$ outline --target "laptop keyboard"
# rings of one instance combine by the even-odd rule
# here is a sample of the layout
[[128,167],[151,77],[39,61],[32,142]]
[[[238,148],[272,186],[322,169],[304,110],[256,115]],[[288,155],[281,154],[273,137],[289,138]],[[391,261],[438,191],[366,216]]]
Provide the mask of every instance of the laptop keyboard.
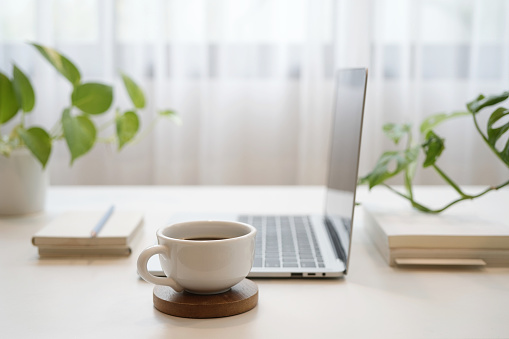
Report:
[[242,215],[237,220],[252,225],[257,229],[255,257],[253,267],[282,268],[321,268],[325,267],[323,259],[312,227],[310,227],[310,219],[306,216],[264,216]]

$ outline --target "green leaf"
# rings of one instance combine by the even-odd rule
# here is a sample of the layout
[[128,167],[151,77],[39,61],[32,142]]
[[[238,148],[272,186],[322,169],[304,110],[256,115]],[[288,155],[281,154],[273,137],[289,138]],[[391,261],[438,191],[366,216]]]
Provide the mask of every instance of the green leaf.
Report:
[[70,81],[73,86],[77,86],[80,82],[81,76],[79,71],[77,67],[68,59],[52,48],[33,43],[32,44],[47,61],[61,74]]
[[139,119],[137,114],[133,111],[128,111],[121,115],[116,118],[116,129],[118,140],[119,146],[118,144],[119,150],[128,142],[132,140],[138,131],[139,129]]
[[71,154],[71,165],[73,164],[74,160],[90,151],[96,140],[96,129],[92,121],[87,116],[71,116],[69,107],[64,110],[62,117],[62,124],[65,138]]
[[17,99],[19,104],[24,112],[30,112],[34,108],[35,102],[35,96],[33,88],[27,76],[15,65],[13,67],[13,84]]
[[165,110],[158,111],[158,115],[166,119],[172,119],[175,124],[180,125],[182,124],[182,121],[179,116],[177,112],[173,110],[167,110],[169,109]]
[[6,75],[0,73],[0,124],[5,123],[14,117],[19,109],[18,103],[15,92],[14,87],[12,83]]
[[23,128],[22,123],[18,124],[12,128],[7,141],[14,141],[14,142],[18,147],[20,141],[17,139],[19,139],[19,135],[18,130]]
[[426,141],[422,145],[422,147],[426,156],[425,160],[422,167],[428,167],[435,164],[435,163],[445,148],[444,139],[440,137],[430,130],[426,136]]
[[169,117],[177,115],[177,112],[173,110],[160,110],[162,111],[158,111],[158,114],[165,117]]
[[123,73],[121,73],[122,78],[126,89],[131,99],[131,100],[136,108],[141,109],[145,107],[145,97],[143,92],[141,89],[130,77]]
[[111,86],[98,83],[84,83],[76,86],[72,94],[72,104],[88,114],[99,114],[103,113],[109,109],[113,100],[113,91]]
[[429,131],[433,129],[440,124],[450,119],[458,117],[470,115],[472,113],[468,112],[456,112],[449,114],[445,113],[441,113],[429,116],[421,123],[420,129],[420,133],[424,135],[426,135]]
[[398,144],[401,138],[410,133],[411,131],[411,125],[407,124],[400,124],[388,123],[383,126],[383,130],[386,135],[396,144]]
[[[417,146],[401,151],[389,151],[382,154],[372,172],[359,180],[361,184],[368,183],[370,189],[403,171],[414,162],[417,160],[419,152],[419,146]],[[397,167],[392,171],[389,170],[389,166],[395,162]]]
[[481,94],[474,100],[468,103],[467,102],[467,107],[470,112],[474,114],[478,113],[480,110],[486,107],[490,106],[495,105],[509,98],[509,92],[503,92],[503,93],[496,95],[494,95],[487,97]]
[[38,127],[33,127],[27,130],[20,128],[18,132],[26,146],[39,161],[42,165],[44,169],[45,168],[51,152],[52,147],[51,138],[49,134],[43,129]]
[[495,124],[505,117],[509,117],[509,110],[505,108],[501,107],[492,113],[488,121],[487,126],[488,142],[499,154],[504,163],[509,166],[509,138],[501,151],[499,151],[496,147],[497,142],[505,135],[509,135],[509,121],[502,125],[498,127],[493,127]]

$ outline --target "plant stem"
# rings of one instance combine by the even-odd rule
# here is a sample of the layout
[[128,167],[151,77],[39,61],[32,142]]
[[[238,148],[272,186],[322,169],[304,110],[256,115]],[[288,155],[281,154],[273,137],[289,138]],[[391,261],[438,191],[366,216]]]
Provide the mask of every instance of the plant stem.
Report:
[[58,120],[53,126],[50,130],[50,133],[49,133],[52,138],[57,139],[60,137],[61,131],[61,120]]
[[405,186],[407,189],[408,194],[410,199],[413,200],[413,194],[412,181],[410,175],[408,167],[405,171]]
[[159,115],[155,117],[147,128],[140,133],[131,143],[133,144],[137,144],[138,143],[146,137],[155,127],[157,122],[157,121],[162,117]]
[[116,119],[112,119],[112,120],[107,121],[100,126],[98,128],[98,132],[100,132],[104,130],[110,126],[110,125],[114,124],[115,120]]
[[497,190],[506,186],[509,185],[509,181],[504,182],[506,183],[500,184],[502,185],[488,187],[487,189],[476,195],[472,195],[459,198],[458,199],[453,201],[447,205],[440,209],[429,211],[432,213],[439,213],[443,211],[453,205],[461,201],[469,199],[474,199],[479,197],[491,191],[496,190]]
[[111,136],[109,137],[97,138],[97,142],[106,143],[115,143],[116,139],[115,140],[115,136]]
[[407,196],[396,190],[390,186],[384,183],[383,185],[393,192],[402,197],[410,201],[413,207],[423,212],[434,214],[437,214],[443,211],[457,203],[469,199],[471,200],[480,197],[485,194],[491,191],[497,190],[509,185],[509,180],[497,186],[491,186],[487,188],[483,191],[475,195],[463,195],[459,198],[449,203],[443,207],[438,209],[432,209],[425,206],[417,202],[408,196]]
[[384,183],[382,185],[398,195],[408,200],[409,200],[412,205],[412,206],[421,211],[426,212],[431,212],[433,211],[417,202],[412,198],[414,197],[410,197],[400,192],[388,185]]
[[450,178],[435,164],[432,165],[432,166],[438,173],[447,183],[454,188],[454,190],[459,193],[461,197],[467,198],[471,198],[472,196],[465,194],[457,184]]
[[[413,198],[413,194],[412,181],[414,173],[412,173],[414,170],[414,166],[411,164],[406,167],[405,172],[405,177],[404,177],[406,189],[409,195],[409,198],[412,202]],[[407,141],[406,150],[408,150],[412,147],[413,139],[411,128],[408,133]]]

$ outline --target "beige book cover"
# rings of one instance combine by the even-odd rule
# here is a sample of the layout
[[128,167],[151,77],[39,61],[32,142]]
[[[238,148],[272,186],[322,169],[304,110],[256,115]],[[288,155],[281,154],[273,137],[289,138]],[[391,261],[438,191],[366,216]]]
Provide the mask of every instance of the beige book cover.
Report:
[[365,230],[372,240],[382,255],[390,265],[407,264],[487,265],[502,266],[509,265],[509,218],[505,218],[506,209],[490,209],[480,200],[473,203],[467,203],[452,210],[439,214],[425,214],[413,209],[401,202],[401,204],[363,203]]
[[365,213],[366,222],[379,229],[377,235],[387,238],[388,246],[392,248],[469,248],[488,249],[500,248],[509,249],[509,220],[497,220],[495,216],[483,216],[481,205],[478,210],[472,210],[461,213],[426,214],[405,206],[387,206],[383,204],[377,204],[363,203]]
[[124,246],[128,245],[143,223],[143,213],[138,211],[134,211],[114,210],[96,237],[91,237],[91,232],[104,215],[106,211],[74,211],[66,212],[58,216],[42,229],[33,236],[32,243],[37,246],[41,245],[76,246],[103,246],[107,245]]

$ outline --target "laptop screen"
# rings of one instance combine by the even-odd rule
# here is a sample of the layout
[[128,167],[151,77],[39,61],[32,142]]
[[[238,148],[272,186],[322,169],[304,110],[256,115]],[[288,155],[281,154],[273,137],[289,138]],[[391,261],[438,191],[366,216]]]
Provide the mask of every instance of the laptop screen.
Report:
[[349,69],[339,70],[336,75],[336,88],[332,130],[330,142],[330,162],[328,176],[325,213],[327,226],[336,229],[330,234],[337,234],[338,239],[333,239],[337,254],[348,266],[353,216],[353,212],[355,205],[355,194],[358,177],[358,169],[364,106],[367,77],[367,69]]

